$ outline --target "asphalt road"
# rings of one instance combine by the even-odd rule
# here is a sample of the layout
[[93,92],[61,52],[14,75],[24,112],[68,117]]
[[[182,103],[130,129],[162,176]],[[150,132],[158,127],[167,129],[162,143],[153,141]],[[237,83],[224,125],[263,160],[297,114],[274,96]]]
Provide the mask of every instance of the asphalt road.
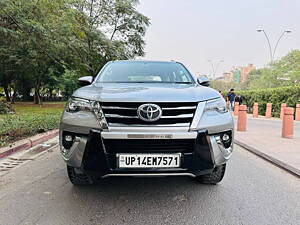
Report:
[[60,156],[57,148],[21,165],[9,170],[0,176],[0,225],[13,224],[52,224],[56,225],[83,224],[172,224],[224,224],[228,225],[245,224],[291,224],[298,225],[300,220],[300,179],[236,146],[234,154],[228,165],[226,174],[222,183],[214,186],[197,184],[193,179],[180,177],[164,178],[108,178],[98,185],[83,187],[75,187],[68,181],[65,165]]

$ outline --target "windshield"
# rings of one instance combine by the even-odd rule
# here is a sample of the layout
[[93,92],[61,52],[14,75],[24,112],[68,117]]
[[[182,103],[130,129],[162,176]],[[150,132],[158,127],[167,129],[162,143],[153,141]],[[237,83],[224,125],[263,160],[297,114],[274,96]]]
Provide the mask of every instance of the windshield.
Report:
[[107,65],[103,70],[99,76],[96,82],[125,83],[173,83],[194,83],[193,79],[189,72],[181,64],[172,62],[127,62],[114,62]]

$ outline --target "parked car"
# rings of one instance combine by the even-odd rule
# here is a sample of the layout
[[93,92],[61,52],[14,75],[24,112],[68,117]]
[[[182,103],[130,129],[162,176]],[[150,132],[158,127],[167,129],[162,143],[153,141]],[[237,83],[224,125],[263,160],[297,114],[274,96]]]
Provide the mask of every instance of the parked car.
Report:
[[221,181],[225,173],[226,163],[230,157],[233,149],[233,119],[227,108],[225,101],[217,91],[208,87],[208,79],[204,77],[194,78],[184,65],[178,62],[142,61],[113,61],[106,64],[95,78],[89,76],[80,78],[79,83],[83,86],[74,92],[68,102],[61,118],[60,131],[60,140],[61,154],[67,165],[67,170],[70,181],[74,184],[90,184],[101,178],[112,176],[190,176],[202,183],[216,184]]

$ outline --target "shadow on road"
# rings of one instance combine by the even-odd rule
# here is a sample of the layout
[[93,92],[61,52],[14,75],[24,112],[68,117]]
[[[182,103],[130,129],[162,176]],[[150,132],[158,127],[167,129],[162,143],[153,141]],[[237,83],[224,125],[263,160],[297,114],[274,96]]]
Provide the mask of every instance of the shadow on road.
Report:
[[112,177],[103,179],[98,183],[93,185],[83,186],[74,186],[70,188],[73,192],[86,198],[88,194],[89,195],[96,197],[95,195],[99,195],[100,198],[104,196],[108,197],[113,199],[122,198],[126,195],[126,201],[141,199],[151,201],[160,199],[165,200],[167,194],[168,195],[173,196],[179,193],[186,194],[186,201],[188,197],[187,193],[189,192],[194,193],[196,188],[198,193],[210,191],[221,188],[222,185],[207,185],[201,184],[197,182],[192,178],[186,177],[174,177],[144,178],[122,177]]

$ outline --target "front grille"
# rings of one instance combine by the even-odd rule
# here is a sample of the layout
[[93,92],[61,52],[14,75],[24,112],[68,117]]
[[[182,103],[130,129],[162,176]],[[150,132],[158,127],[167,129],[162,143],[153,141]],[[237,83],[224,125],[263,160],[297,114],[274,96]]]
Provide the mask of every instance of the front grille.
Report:
[[142,152],[149,153],[187,153],[193,152],[194,147],[196,139],[171,139],[173,140],[165,139],[103,139],[104,145],[107,153],[144,153]]
[[149,126],[153,125],[158,126],[190,126],[194,116],[197,107],[197,103],[193,102],[193,103],[186,102],[182,103],[154,103],[162,108],[162,115],[160,119],[156,121],[152,122],[147,122],[140,119],[137,115],[137,111],[138,107],[146,103],[112,103],[105,102],[101,103],[104,114],[109,126],[126,126],[130,125],[135,126]]

